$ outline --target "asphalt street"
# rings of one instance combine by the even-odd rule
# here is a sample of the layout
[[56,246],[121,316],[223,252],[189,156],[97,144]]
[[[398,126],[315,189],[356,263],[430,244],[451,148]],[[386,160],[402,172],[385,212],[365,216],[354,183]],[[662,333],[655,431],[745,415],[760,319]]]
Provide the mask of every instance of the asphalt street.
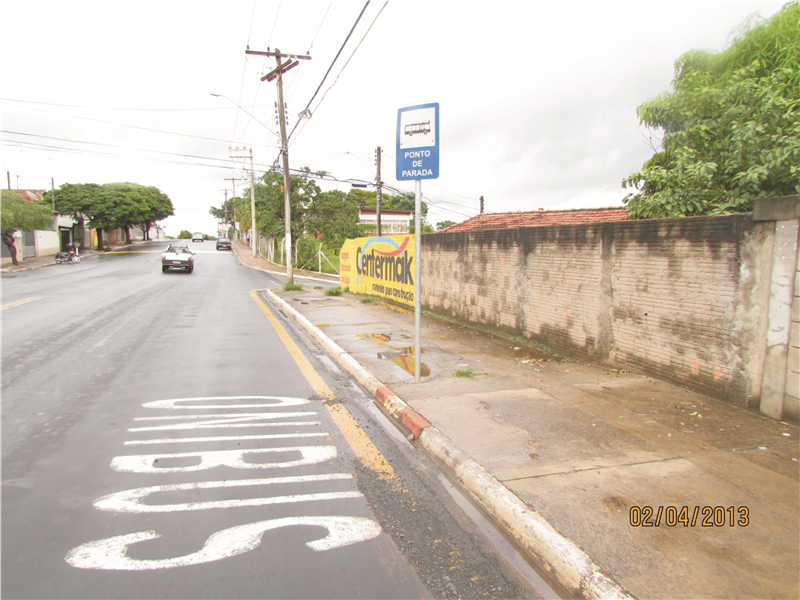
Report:
[[281,284],[271,275],[242,267],[230,252],[215,251],[213,243],[187,243],[196,253],[195,272],[161,271],[163,241],[136,245],[131,251],[87,257],[82,262],[2,275],[2,596],[6,598],[533,598],[540,596],[510,565],[450,497],[438,468],[413,451],[403,439],[377,424],[361,391],[326,358],[309,347],[264,303],[264,290]]

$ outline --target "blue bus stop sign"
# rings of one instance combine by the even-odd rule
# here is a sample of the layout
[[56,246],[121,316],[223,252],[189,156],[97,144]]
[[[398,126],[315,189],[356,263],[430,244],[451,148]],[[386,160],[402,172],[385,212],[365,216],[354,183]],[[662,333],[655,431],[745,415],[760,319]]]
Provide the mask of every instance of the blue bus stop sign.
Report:
[[396,177],[398,181],[412,180],[435,179],[439,177],[439,103],[431,103],[398,109],[397,123],[396,166]]

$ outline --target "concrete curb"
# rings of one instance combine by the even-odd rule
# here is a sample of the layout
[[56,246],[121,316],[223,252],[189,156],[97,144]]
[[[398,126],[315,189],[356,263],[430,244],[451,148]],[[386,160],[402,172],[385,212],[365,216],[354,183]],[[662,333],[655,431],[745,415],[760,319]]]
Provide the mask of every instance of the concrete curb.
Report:
[[625,590],[599,567],[594,561],[573,542],[561,534],[540,515],[521,500],[487,470],[471,458],[452,441],[383,384],[351,356],[326,336],[305,317],[271,291],[266,291],[272,302],[317,342],[338,364],[343,370],[355,378],[358,384],[380,404],[384,410],[408,435],[409,440],[416,440],[418,446],[441,465],[500,526],[536,561],[545,566],[568,591],[587,599],[635,600],[634,596]]

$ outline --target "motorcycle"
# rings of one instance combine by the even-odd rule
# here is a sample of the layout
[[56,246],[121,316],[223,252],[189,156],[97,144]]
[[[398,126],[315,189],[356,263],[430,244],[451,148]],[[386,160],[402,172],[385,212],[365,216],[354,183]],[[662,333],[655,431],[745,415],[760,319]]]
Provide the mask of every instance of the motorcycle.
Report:
[[74,244],[68,244],[66,252],[58,252],[55,256],[55,260],[58,265],[65,262],[79,263],[81,262],[81,258],[78,253],[78,247]]

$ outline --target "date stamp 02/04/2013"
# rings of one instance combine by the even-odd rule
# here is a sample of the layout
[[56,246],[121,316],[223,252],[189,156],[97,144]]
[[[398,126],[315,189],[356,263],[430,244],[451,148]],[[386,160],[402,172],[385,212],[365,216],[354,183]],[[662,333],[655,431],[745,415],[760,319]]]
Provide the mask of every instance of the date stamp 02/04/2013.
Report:
[[736,527],[734,526],[745,527],[749,525],[750,512],[748,507],[698,506],[693,507],[683,506],[631,506],[629,513],[629,524],[634,527],[659,527],[665,525],[669,527],[681,526],[686,527]]

